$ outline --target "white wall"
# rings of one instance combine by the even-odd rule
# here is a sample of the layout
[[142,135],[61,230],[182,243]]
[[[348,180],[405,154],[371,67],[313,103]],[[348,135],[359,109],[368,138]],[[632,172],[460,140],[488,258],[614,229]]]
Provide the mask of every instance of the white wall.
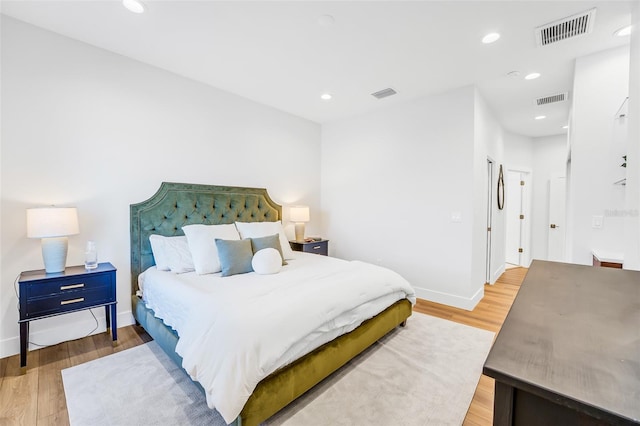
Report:
[[[20,271],[43,268],[39,240],[26,239],[25,208],[49,204],[78,206],[81,234],[69,238],[68,265],[82,264],[82,248],[88,239],[97,241],[100,261],[110,261],[117,267],[118,303],[120,325],[130,322],[129,205],[150,197],[163,181],[266,187],[275,201],[284,204],[303,203],[311,206],[312,222],[307,225],[309,234],[319,233],[320,225],[320,126],[316,124],[106,51],[3,17],[2,22],[2,104],[1,213],[0,358],[18,352],[18,317],[13,283]],[[93,320],[88,311],[32,322],[31,338],[34,342],[46,344],[83,336],[93,328]]]
[[516,134],[509,132],[505,132],[504,139],[504,148],[505,166],[507,169],[523,171],[531,171],[533,167],[534,150],[534,146],[532,138]]
[[630,56],[629,109],[627,153],[628,166],[626,170],[627,182],[625,194],[625,210],[628,214],[624,219],[624,232],[625,236],[624,253],[624,269],[640,270],[640,135],[640,1],[637,1],[632,15],[632,21],[634,25],[634,30],[631,37]]
[[549,182],[551,175],[565,175],[566,163],[566,134],[557,135],[532,139],[533,153],[533,173],[531,221],[531,247],[532,259],[546,260],[548,255],[549,206]]
[[[488,208],[492,210],[491,255],[489,283],[493,284],[505,270],[506,242],[506,225],[505,210],[498,209],[497,200],[497,183],[499,175],[499,166],[503,163],[504,155],[504,148],[503,131],[490,108],[476,90],[474,101],[474,163],[473,178],[474,222],[472,232],[472,242],[473,246],[471,279],[473,283],[486,282],[487,230],[487,216]],[[488,189],[487,174],[487,158],[494,160],[493,174],[491,183],[492,193],[492,199],[488,207],[487,193]]]
[[[483,293],[484,273],[479,276],[476,256],[480,244],[472,229],[479,213],[475,207],[474,168],[478,160],[474,155],[476,90],[472,87],[465,87],[450,92],[384,108],[367,114],[323,125],[322,134],[322,178],[323,234],[330,237],[332,255],[347,259],[358,259],[384,265],[397,271],[412,283],[420,297],[469,309],[475,305]],[[497,132],[492,122],[482,134],[493,135]],[[452,213],[460,214],[461,222],[452,222]],[[482,172],[484,177],[487,150],[485,146]]]
[[571,175],[569,185],[570,194],[568,220],[572,228],[569,241],[570,263],[591,264],[592,260],[591,253],[592,249],[620,252],[624,250],[624,237],[623,218],[614,216],[605,217],[602,229],[592,229],[592,216],[605,216],[607,211],[623,210],[625,206],[625,187],[613,184],[618,165],[611,155],[614,115],[629,93],[629,47],[621,47],[578,58],[575,66],[571,131],[570,135],[571,157]]

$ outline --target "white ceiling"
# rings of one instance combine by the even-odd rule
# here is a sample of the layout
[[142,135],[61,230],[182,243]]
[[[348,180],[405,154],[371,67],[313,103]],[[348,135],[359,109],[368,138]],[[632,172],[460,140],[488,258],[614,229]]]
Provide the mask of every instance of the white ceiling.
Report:
[[[629,43],[629,37],[614,37],[612,32],[630,23],[633,1],[277,1],[146,1],[147,11],[140,15],[129,12],[117,1],[3,1],[2,13],[15,18],[164,69],[320,123],[336,120],[381,107],[472,84],[476,84],[506,130],[533,137],[562,133],[562,125],[566,124],[570,102],[539,107],[534,105],[534,98],[571,90],[575,58]],[[535,47],[534,27],[592,8],[597,7],[593,33],[544,47]],[[399,94],[381,101],[369,94],[388,87],[394,88]],[[479,41],[488,32],[498,32],[503,36],[495,43],[485,46]],[[336,22],[332,25],[320,25],[318,17],[331,14]],[[533,70],[543,75],[537,80],[525,81],[522,77]],[[319,95],[328,91],[335,97],[330,101],[322,101]],[[521,73],[520,78],[508,77],[507,73],[515,70]],[[547,115],[546,120],[533,120],[539,114]]]

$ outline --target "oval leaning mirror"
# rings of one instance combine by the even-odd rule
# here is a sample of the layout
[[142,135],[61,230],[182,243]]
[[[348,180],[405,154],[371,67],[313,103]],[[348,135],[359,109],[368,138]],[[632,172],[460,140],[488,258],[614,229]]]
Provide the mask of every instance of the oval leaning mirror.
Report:
[[505,194],[504,189],[504,185],[503,168],[501,164],[499,168],[499,173],[497,187],[497,200],[498,210],[502,210],[504,206],[504,200]]

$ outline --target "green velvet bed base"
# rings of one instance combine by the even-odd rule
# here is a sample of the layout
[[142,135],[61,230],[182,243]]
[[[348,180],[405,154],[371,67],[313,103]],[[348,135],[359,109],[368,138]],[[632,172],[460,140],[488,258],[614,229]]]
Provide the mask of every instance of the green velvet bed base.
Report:
[[[235,422],[235,426],[255,426],[267,419],[355,357],[397,326],[404,323],[412,312],[411,304],[406,298],[397,302],[373,318],[366,321],[354,330],[329,342],[289,365],[275,372],[260,382],[245,405],[239,417]],[[182,365],[182,359],[175,351],[178,339],[177,334],[154,315],[137,296],[132,296],[132,306],[135,318],[177,365]]]
[[256,426],[280,410],[366,349],[397,326],[404,323],[412,311],[411,304],[406,298],[397,302],[375,317],[365,322],[354,330],[329,342],[291,364],[277,371],[260,382],[247,402],[240,415],[243,426]]
[[[148,237],[153,234],[168,236],[184,235],[182,226],[195,223],[212,224],[234,223],[235,221],[254,222],[282,220],[282,208],[268,196],[266,189],[163,182],[157,192],[147,200],[130,206],[131,271],[132,311],[137,322],[142,326],[177,365],[182,365],[182,358],[175,352],[178,336],[149,310],[136,295],[139,274],[155,264]],[[366,321],[353,331],[337,338],[269,376],[260,382],[247,402],[240,415],[234,422],[235,426],[256,426],[271,416],[335,371],[408,318],[412,311],[410,302],[405,299],[394,304],[372,319]]]

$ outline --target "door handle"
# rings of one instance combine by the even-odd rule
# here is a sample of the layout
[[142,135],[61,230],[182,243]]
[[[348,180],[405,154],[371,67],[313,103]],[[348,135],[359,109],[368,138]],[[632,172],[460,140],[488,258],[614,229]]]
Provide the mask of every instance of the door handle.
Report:
[[559,225],[554,224],[550,224],[550,228],[552,229],[559,228]]

